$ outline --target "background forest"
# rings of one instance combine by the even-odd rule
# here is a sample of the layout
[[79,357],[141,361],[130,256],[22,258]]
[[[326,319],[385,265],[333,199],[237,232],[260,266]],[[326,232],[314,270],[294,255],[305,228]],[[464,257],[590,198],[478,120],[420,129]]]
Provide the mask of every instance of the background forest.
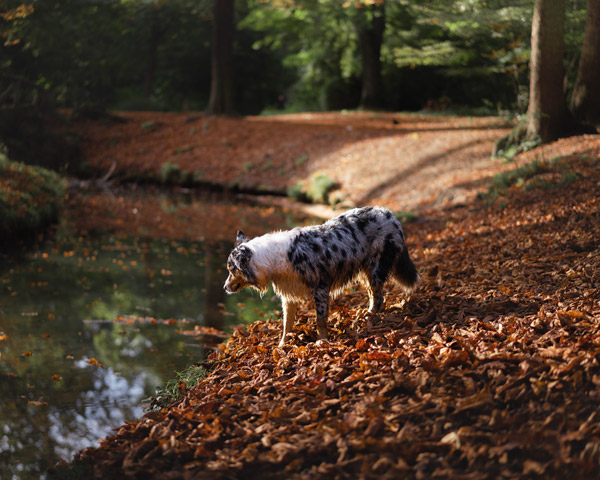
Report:
[[[354,108],[361,106],[400,110],[438,109],[454,106],[495,113],[501,111],[524,112],[528,101],[528,68],[533,0],[461,0],[389,0],[385,2],[347,2],[324,0],[288,1],[236,0],[233,7],[234,22],[232,59],[235,112],[242,114],[255,114],[283,107],[292,111]],[[46,101],[62,107],[100,106],[115,109],[150,110],[204,110],[208,105],[211,80],[211,43],[214,21],[212,0],[54,0],[50,2],[7,0],[0,16],[0,35],[3,45],[0,60],[0,102],[21,104]],[[573,86],[584,33],[586,1],[569,0],[566,7],[565,54],[567,89]],[[379,87],[374,98],[364,98],[363,84],[370,81]],[[380,55],[373,57],[369,50],[380,46]],[[374,78],[367,78],[366,72],[375,70]]]

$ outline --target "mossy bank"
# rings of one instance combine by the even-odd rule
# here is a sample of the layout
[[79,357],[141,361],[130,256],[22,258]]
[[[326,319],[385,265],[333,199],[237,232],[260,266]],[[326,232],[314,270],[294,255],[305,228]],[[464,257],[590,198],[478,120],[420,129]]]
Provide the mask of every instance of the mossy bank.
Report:
[[12,242],[27,237],[31,232],[35,232],[55,221],[58,217],[60,207],[66,195],[67,182],[59,174],[41,167],[26,165],[22,163],[10,161],[4,152],[0,151],[0,241]]

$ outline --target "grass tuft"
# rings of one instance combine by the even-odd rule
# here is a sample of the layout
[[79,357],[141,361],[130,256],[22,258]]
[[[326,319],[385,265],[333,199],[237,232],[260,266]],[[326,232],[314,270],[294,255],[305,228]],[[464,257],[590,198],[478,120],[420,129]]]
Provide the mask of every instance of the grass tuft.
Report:
[[167,381],[165,385],[157,389],[155,395],[142,401],[148,405],[147,410],[159,410],[166,407],[172,402],[181,397],[186,390],[196,385],[206,377],[208,372],[205,368],[200,365],[193,364],[188,366],[181,372],[176,372],[176,378]]

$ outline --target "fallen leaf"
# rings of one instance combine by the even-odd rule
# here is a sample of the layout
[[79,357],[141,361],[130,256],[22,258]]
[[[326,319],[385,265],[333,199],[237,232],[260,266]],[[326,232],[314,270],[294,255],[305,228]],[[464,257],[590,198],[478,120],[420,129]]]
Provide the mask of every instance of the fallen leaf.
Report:
[[87,362],[87,363],[93,366],[104,368],[104,365],[98,362],[96,358],[91,358],[85,361]]

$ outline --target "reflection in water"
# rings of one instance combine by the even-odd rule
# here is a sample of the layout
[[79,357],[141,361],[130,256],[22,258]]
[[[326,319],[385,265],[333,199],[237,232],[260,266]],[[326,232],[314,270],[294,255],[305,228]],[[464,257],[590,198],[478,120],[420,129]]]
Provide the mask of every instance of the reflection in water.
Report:
[[32,253],[26,261],[0,272],[0,479],[44,479],[46,470],[60,458],[69,459],[80,449],[98,444],[98,439],[110,434],[113,429],[142,415],[140,402],[189,364],[201,360],[209,351],[198,340],[182,334],[198,325],[226,329],[243,322],[250,322],[281,307],[269,293],[262,299],[248,290],[227,298],[223,293],[224,267],[231,242],[190,242],[119,236],[104,236],[94,239],[80,238],[75,243],[47,245]]
[[[143,371],[137,376],[128,381],[109,368],[105,370],[98,369],[92,373],[95,378],[93,390],[82,392],[74,405],[65,405],[58,409],[53,409],[48,412],[49,424],[49,435],[55,442],[54,453],[61,458],[70,458],[74,451],[97,444],[98,439],[110,434],[115,424],[119,425],[142,414],[142,409],[137,404],[144,395],[148,386],[161,382],[159,378]],[[82,369],[86,367],[79,362]],[[65,420],[68,425],[65,429]]]

